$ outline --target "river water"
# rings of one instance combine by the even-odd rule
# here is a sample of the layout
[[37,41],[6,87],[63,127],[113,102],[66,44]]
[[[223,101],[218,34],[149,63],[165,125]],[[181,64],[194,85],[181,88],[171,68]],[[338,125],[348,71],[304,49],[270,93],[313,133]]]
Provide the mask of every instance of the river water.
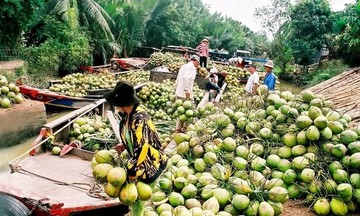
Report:
[[[17,145],[12,146],[3,148],[0,148],[0,173],[8,170],[8,163],[21,155],[25,152],[30,148],[32,143],[36,138],[37,136],[33,137],[32,137],[25,140],[21,143]],[[281,80],[280,83],[280,91],[284,91],[288,90],[293,92],[294,93],[298,93],[302,91],[302,88],[298,87],[291,83]],[[53,121],[54,120],[70,112],[72,112],[68,110],[64,111],[60,111],[52,112],[52,114],[47,118],[47,122]]]
[[[37,134],[36,136],[26,139],[22,142],[19,144],[2,148],[0,148],[0,173],[5,172],[9,170],[8,163],[20,156],[24,153],[29,149],[30,149],[32,142],[37,138]],[[61,111],[55,110],[51,110],[47,115],[48,117],[46,122],[50,122],[64,115],[68,114],[72,110],[65,110]]]

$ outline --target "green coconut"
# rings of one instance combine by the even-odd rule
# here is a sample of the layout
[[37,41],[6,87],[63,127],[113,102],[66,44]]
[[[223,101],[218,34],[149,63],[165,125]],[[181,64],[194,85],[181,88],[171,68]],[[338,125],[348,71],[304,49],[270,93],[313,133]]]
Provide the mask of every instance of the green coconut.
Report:
[[347,150],[351,153],[349,154],[353,154],[359,152],[360,152],[360,141],[356,141],[351,143],[350,143],[347,148],[349,149]]
[[310,106],[308,113],[309,118],[313,120],[315,120],[317,117],[322,116],[322,112],[321,109],[315,106]]
[[325,138],[326,140],[330,140],[332,137],[333,136],[332,131],[329,127],[328,127],[324,128],[324,129],[320,131],[321,137]]
[[337,144],[335,145],[334,145],[331,151],[331,154],[337,158],[341,159],[342,158],[345,156],[347,149],[345,145],[341,144]]
[[273,207],[268,203],[268,202],[264,201],[260,203],[258,211],[259,216],[274,216],[275,214]]
[[135,202],[138,198],[138,194],[137,189],[134,183],[128,183],[130,184],[125,184],[121,189],[119,196],[119,198],[122,204],[126,205],[130,205]]
[[219,188],[214,190],[213,197],[215,197],[217,200],[221,208],[224,208],[225,207],[227,203],[231,201],[231,196],[229,192],[228,191],[228,190],[221,188]]
[[359,169],[360,167],[360,152],[359,152],[352,154],[350,157],[350,167],[357,169]]
[[287,201],[288,199],[288,193],[287,189],[286,189],[282,187],[275,187],[270,190],[269,191],[268,195],[270,200],[277,202],[283,203]]
[[297,124],[299,128],[303,129],[309,127],[313,123],[310,117],[303,115],[302,115],[298,117],[297,120]]
[[272,154],[268,156],[266,160],[266,164],[270,167],[272,168],[276,168],[277,167],[277,163],[279,162],[281,158],[277,155]]
[[306,131],[306,135],[307,139],[311,141],[315,141],[319,139],[320,137],[320,132],[317,127],[313,126],[310,126]]
[[291,185],[287,187],[288,193],[290,199],[296,199],[300,197],[301,195],[301,191],[300,187],[294,184]]
[[333,171],[332,178],[338,183],[343,183],[348,182],[348,174],[345,170],[341,169],[337,169]]
[[183,196],[179,193],[175,192],[171,192],[169,196],[169,202],[171,206],[175,207],[179,206],[184,205],[185,201]]
[[345,144],[349,144],[357,140],[358,138],[358,137],[357,133],[352,130],[346,130],[340,133],[340,138],[341,142]]
[[236,156],[246,159],[248,159],[249,151],[249,150],[246,146],[240,145],[238,146],[237,146],[235,150]]
[[215,214],[220,211],[220,206],[217,199],[215,197],[211,197],[211,198],[207,200],[203,203],[202,208],[204,210],[209,210],[213,212]]
[[296,142],[301,145],[305,145],[307,144],[306,131],[300,131],[299,133],[298,131],[296,138]]
[[295,146],[297,144],[296,141],[296,134],[292,133],[286,133],[283,137],[283,141],[286,146],[291,147]]
[[292,155],[292,148],[291,148],[287,146],[284,146],[280,148],[279,147],[277,155],[281,158],[287,159],[291,157]]
[[310,105],[313,106],[317,106],[315,107],[322,108],[323,106],[323,101],[319,98],[314,98],[314,99],[310,101]]
[[293,181],[295,181],[297,177],[297,173],[292,169],[289,169],[285,171],[282,176],[282,180],[287,184],[291,184],[295,182]]
[[320,117],[319,115],[316,119],[315,117],[314,124],[319,130],[321,130],[327,127],[327,123],[328,121],[326,117],[322,115]]
[[335,121],[329,121],[328,123],[328,127],[331,129],[332,133],[336,135],[337,134],[339,134],[344,131],[344,127],[343,124],[339,123],[341,122]]
[[305,182],[310,182],[314,180],[315,176],[315,171],[312,169],[308,168],[304,168],[301,173],[300,176],[301,180]]
[[343,216],[347,214],[348,212],[347,206],[346,203],[337,198],[332,198],[331,202],[330,203],[331,212],[335,215],[339,216]]
[[342,200],[346,202],[351,200],[352,196],[352,191],[353,189],[350,184],[346,183],[342,183],[340,184],[336,187],[337,195],[339,195]]
[[244,213],[245,215],[254,216],[258,215],[259,203],[258,201],[254,200],[255,201],[251,201],[249,205],[245,210]]
[[337,183],[332,179],[328,179],[324,181],[324,187],[329,194],[334,193],[335,193],[337,187]]
[[301,145],[297,145],[293,147],[292,148],[292,154],[293,156],[297,156],[304,155],[306,153],[307,149],[305,146]]
[[292,167],[296,170],[302,170],[306,168],[310,163],[309,159],[306,159],[308,158],[301,156],[297,156],[299,157],[295,157],[292,162]]
[[300,93],[300,94],[303,100],[309,102],[315,98],[315,94],[312,92],[308,90],[305,90]]
[[325,198],[321,198],[319,199],[315,202],[315,203],[313,207],[314,210],[317,215],[321,215],[322,216],[327,215],[329,214],[331,209],[330,210],[330,205],[329,201]]
[[245,195],[237,194],[233,196],[231,203],[234,208],[238,211],[241,211],[245,209],[249,206],[250,202],[250,199]]
[[341,116],[339,112],[335,111],[331,111],[327,113],[326,116],[329,121],[335,121],[341,118]]
[[238,170],[244,170],[246,167],[248,163],[247,160],[246,160],[243,158],[239,157],[235,157],[233,163],[233,167]]

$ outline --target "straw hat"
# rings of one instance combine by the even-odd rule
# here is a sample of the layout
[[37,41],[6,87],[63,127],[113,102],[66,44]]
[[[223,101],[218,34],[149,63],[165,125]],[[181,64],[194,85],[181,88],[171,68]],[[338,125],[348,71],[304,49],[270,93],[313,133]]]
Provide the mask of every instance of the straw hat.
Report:
[[264,67],[268,67],[273,69],[274,65],[272,60],[268,60],[264,65]]
[[205,38],[201,41],[204,42],[209,42],[208,39]]

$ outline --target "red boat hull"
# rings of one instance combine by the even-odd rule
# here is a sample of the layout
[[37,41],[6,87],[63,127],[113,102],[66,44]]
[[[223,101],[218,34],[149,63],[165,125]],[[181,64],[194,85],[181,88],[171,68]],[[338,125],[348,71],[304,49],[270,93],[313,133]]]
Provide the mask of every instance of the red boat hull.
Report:
[[95,99],[86,98],[72,97],[63,95],[53,92],[36,88],[31,87],[26,85],[18,85],[22,94],[29,99],[34,100],[36,100],[42,102],[47,105],[57,106],[60,107],[72,109],[77,109],[95,101],[97,100]]

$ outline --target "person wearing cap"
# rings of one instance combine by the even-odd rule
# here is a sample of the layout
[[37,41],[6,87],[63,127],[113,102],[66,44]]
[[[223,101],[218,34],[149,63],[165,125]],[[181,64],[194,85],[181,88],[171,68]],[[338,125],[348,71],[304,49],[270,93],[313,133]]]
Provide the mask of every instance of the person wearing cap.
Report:
[[[178,73],[176,81],[176,87],[175,94],[176,98],[178,98],[184,100],[192,100],[193,98],[193,87],[197,72],[197,68],[199,64],[199,58],[197,55],[193,55],[192,57],[191,55],[190,61],[182,66],[181,67]],[[186,125],[185,123],[178,120],[176,124],[176,132],[181,132],[185,130],[186,129]]]
[[206,68],[207,68],[207,59],[209,56],[209,43],[208,39],[204,38],[201,42],[196,48],[198,50],[200,58],[200,66]]
[[199,58],[197,55],[193,55],[192,57],[191,55],[190,61],[182,66],[179,70],[176,81],[176,89],[175,93],[176,97],[183,99],[192,99],[193,97],[193,91],[194,81],[196,77],[197,71],[197,69],[196,69],[199,64]]
[[257,89],[259,82],[259,77],[256,71],[256,66],[254,65],[250,65],[248,71],[249,69],[250,74],[251,74],[247,81],[247,83],[245,87],[247,94],[252,95],[256,94]]
[[268,90],[275,90],[276,78],[272,70],[273,70],[273,61],[269,60],[264,64],[264,65],[266,72],[266,74],[263,83],[265,85],[268,87]]
[[[129,159],[127,163],[127,179],[130,181],[134,181],[139,180],[154,186],[156,180],[165,168],[167,163],[167,157],[161,147],[160,139],[155,127],[150,117],[140,106],[140,100],[136,97],[134,88],[129,82],[119,81],[113,90],[105,94],[104,96],[108,103],[114,107],[115,111],[115,116],[118,116],[120,137],[121,144],[119,144],[114,148],[120,153],[126,149],[129,156]],[[145,201],[139,201],[134,203],[131,209],[133,216],[143,215],[144,205]]]

